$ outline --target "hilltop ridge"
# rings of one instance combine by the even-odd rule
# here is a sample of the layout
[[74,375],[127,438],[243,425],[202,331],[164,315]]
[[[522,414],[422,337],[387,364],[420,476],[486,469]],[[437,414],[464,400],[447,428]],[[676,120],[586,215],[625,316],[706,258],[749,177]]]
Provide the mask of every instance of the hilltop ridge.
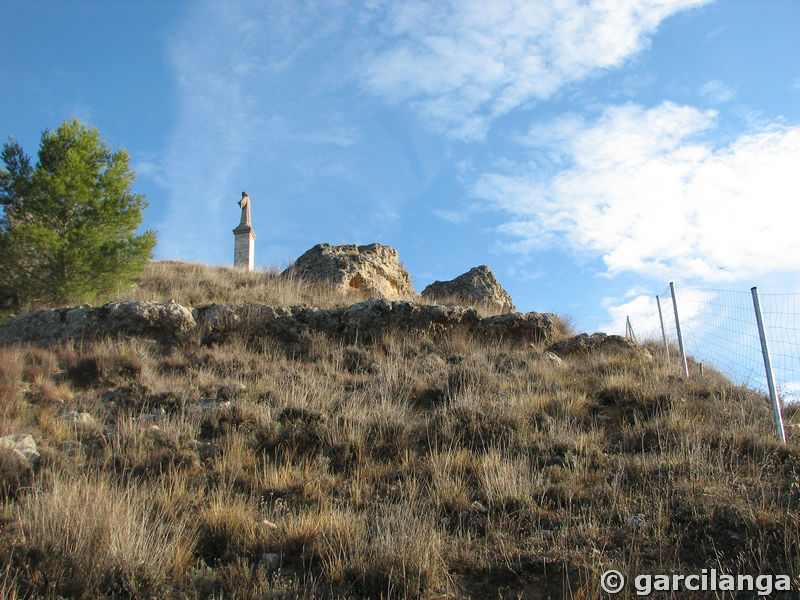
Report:
[[[790,427],[787,446],[775,440],[767,400],[708,369],[689,380],[664,360],[658,345],[635,345],[615,336],[573,335],[555,315],[485,314],[482,308],[369,299],[279,275],[176,263],[153,263],[133,287],[99,303],[174,310],[176,335],[161,339],[155,327],[90,331],[111,308],[51,309],[46,314],[80,325],[72,334],[33,344],[14,337],[0,344],[0,517],[0,597],[261,598],[601,598],[600,574],[616,568],[630,580],[641,573],[785,573],[797,585],[800,551],[800,449],[796,427]],[[535,320],[549,335],[488,335],[482,326]],[[616,597],[638,597],[631,586]],[[795,597],[774,589],[771,598]]]

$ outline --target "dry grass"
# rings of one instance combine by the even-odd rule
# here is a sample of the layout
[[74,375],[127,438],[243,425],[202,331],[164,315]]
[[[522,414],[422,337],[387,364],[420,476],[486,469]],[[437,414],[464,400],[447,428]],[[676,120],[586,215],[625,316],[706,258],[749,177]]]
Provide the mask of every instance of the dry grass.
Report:
[[[44,349],[29,347],[0,348],[0,434],[32,433],[42,456],[29,471],[0,468],[0,597],[263,598],[603,598],[598,576],[609,567],[626,573],[695,573],[706,567],[733,573],[772,572],[800,576],[800,451],[797,428],[791,427],[788,446],[775,442],[767,400],[712,373],[686,380],[664,362],[645,362],[633,355],[598,355],[554,365],[543,357],[543,348],[477,341],[462,332],[391,334],[366,345],[312,335],[306,354],[287,352],[279,340],[265,339],[258,348],[234,339],[215,345],[166,348],[145,340],[109,340]],[[215,268],[158,263],[139,284],[141,294],[188,303],[244,301],[296,304],[304,299],[271,274],[217,273]],[[91,422],[68,423],[66,410],[91,414]],[[343,298],[336,296],[315,303],[333,306]],[[244,292],[232,284],[252,282]]]
[[321,284],[312,284],[293,278],[282,277],[277,269],[260,270],[251,272],[227,267],[211,267],[203,265],[170,261],[150,262],[131,288],[120,291],[112,297],[98,301],[122,300],[163,301],[173,300],[180,304],[191,306],[220,303],[265,304],[278,306],[305,305],[327,308],[341,308],[365,299],[357,293],[349,294],[332,293],[330,288]]
[[191,563],[194,543],[186,531],[186,525],[175,520],[170,513],[152,508],[146,491],[135,485],[124,486],[111,481],[107,474],[70,476],[57,472],[49,482],[21,499],[16,511],[16,525],[20,536],[19,542],[29,560],[27,572],[32,586],[52,586],[59,594],[91,597],[96,589],[128,595],[142,596],[159,589],[167,582],[183,575]]

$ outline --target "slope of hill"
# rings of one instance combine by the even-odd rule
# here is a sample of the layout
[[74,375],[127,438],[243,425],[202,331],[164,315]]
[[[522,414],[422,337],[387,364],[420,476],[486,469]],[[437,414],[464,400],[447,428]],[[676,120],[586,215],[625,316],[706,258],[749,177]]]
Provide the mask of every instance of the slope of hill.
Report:
[[[146,337],[121,336],[46,345],[10,344],[0,350],[0,597],[141,598],[602,598],[601,573],[616,568],[630,583],[616,598],[635,598],[637,574],[787,574],[796,587],[800,570],[800,435],[792,425],[787,446],[776,441],[766,399],[711,372],[688,380],[662,361],[657,348],[607,352],[555,359],[544,345],[476,335],[468,329],[388,330],[370,341],[305,330],[288,339],[244,328],[236,335],[167,343]],[[194,307],[210,302],[344,307],[362,300],[268,274],[176,263],[155,263],[120,300],[171,300]],[[698,597],[734,598],[732,592],[716,591]],[[778,590],[771,598],[796,597]],[[684,590],[670,597],[693,597]]]

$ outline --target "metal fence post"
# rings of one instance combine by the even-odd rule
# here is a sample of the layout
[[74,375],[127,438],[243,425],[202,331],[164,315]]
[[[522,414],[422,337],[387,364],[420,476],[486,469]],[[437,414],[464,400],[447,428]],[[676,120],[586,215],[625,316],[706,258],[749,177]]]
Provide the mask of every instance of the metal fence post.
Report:
[[765,368],[768,387],[773,409],[776,428],[778,436],[784,444],[786,442],[786,435],[783,420],[781,402],[777,392],[770,357],[760,304],[757,287],[751,289],[761,345]]
[[688,364],[685,351],[679,319],[674,282],[669,283],[673,305],[675,320],[680,352],[681,354],[684,370],[686,377],[689,377],[689,373]]
[[634,332],[631,324],[629,316],[626,316],[626,332],[625,337],[629,339],[635,343],[638,343]]
[[670,359],[669,353],[669,349],[666,336],[665,331],[662,313],[659,296],[656,295],[659,317],[662,335],[663,342],[665,350],[667,363],[669,363]]

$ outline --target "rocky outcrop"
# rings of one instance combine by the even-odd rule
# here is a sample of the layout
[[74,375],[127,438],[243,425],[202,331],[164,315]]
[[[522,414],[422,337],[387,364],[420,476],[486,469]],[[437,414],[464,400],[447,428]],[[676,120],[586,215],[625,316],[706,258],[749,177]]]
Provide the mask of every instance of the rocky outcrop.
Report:
[[405,301],[371,299],[342,309],[324,309],[309,307],[276,307],[265,305],[210,305],[191,309],[172,303],[127,303],[126,313],[133,316],[124,320],[116,313],[121,309],[115,303],[98,308],[86,307],[36,312],[14,318],[0,329],[0,343],[28,342],[47,343],[71,337],[85,339],[107,335],[124,335],[154,337],[168,343],[180,341],[195,337],[209,344],[236,335],[252,338],[266,335],[284,342],[294,342],[304,334],[314,332],[351,339],[373,339],[388,331],[434,330],[443,331],[459,327],[481,336],[525,342],[548,343],[554,339],[557,319],[555,315],[535,313],[510,313],[482,319],[474,307],[427,305]]
[[404,301],[391,301],[384,299],[371,299],[343,309],[327,309],[296,307],[287,308],[258,305],[212,305],[195,309],[195,317],[199,325],[205,328],[205,339],[220,339],[237,330],[255,331],[285,341],[295,341],[299,335],[310,332],[319,332],[351,339],[373,339],[388,331],[434,330],[439,331],[460,327],[482,336],[527,342],[550,342],[556,333],[556,316],[551,314],[529,313],[512,313],[482,319],[474,307],[426,305]]
[[326,283],[344,292],[357,292],[390,300],[409,299],[417,296],[408,273],[399,263],[397,251],[389,246],[374,243],[360,246],[352,245],[333,246],[329,244],[318,244],[299,257],[296,262],[282,273],[283,276],[294,277],[309,281]]
[[161,303],[128,301],[123,303],[112,302],[100,307],[83,306],[63,309],[39,311],[18,316],[10,320],[0,328],[0,343],[9,343],[17,341],[50,342],[70,338],[93,338],[107,335],[122,334],[154,337],[160,339],[176,340],[184,338],[195,331],[196,325],[191,310],[174,302]]
[[497,312],[504,313],[514,312],[515,308],[510,296],[500,284],[490,269],[486,265],[481,265],[449,281],[436,281],[427,287],[422,293],[422,297],[435,300],[452,298],[472,304],[480,305]]
[[548,351],[555,353],[558,357],[578,356],[601,352],[620,353],[634,353],[645,359],[652,360],[652,355],[644,348],[627,338],[617,335],[607,335],[603,333],[595,333],[591,335],[584,333],[556,343],[549,347]]

